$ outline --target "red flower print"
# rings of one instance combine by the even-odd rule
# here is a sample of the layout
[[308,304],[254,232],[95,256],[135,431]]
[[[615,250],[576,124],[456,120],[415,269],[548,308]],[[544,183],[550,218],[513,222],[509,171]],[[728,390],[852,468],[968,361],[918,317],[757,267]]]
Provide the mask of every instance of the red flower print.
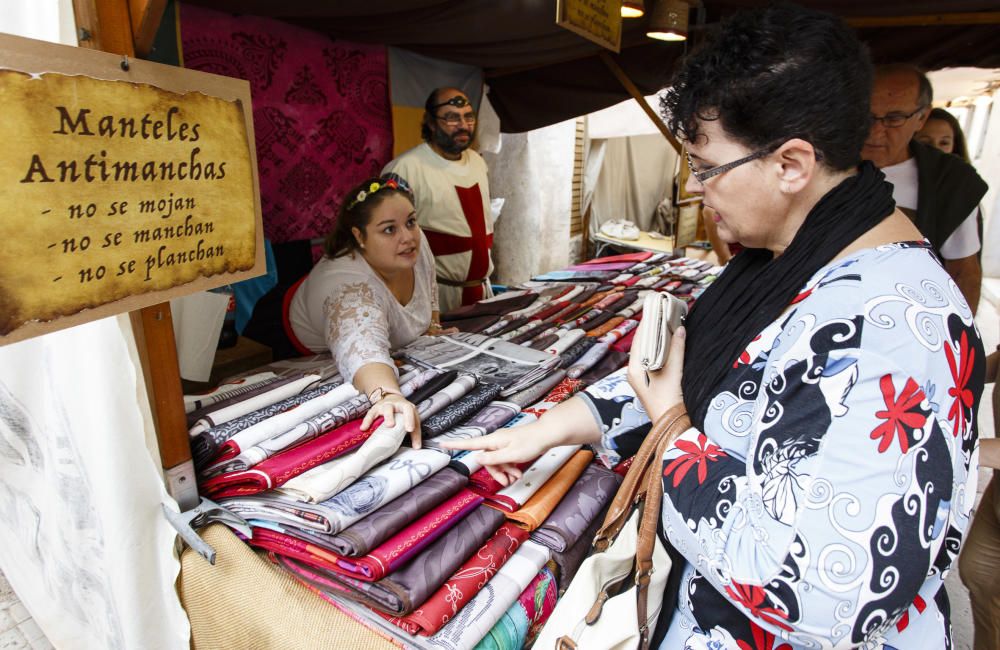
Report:
[[[906,610],[897,622],[896,627],[897,631],[901,632],[909,625],[909,612]],[[926,602],[918,595],[913,602],[913,605],[916,609],[918,613],[922,613],[926,608]]]
[[744,585],[734,581],[731,586],[726,586],[726,592],[735,603],[742,606],[748,610],[751,617],[758,618],[779,627],[784,630],[791,631],[791,627],[783,621],[788,618],[786,613],[773,607],[765,606],[768,598],[765,591],[761,586]]
[[975,359],[975,350],[971,348],[968,343],[967,333],[963,331],[959,343],[959,356],[957,360],[949,344],[945,344],[944,349],[955,386],[948,389],[948,395],[954,399],[948,414],[948,418],[953,421],[953,436],[964,435],[968,422],[966,415],[967,411],[972,409],[973,401],[973,393],[968,387]]
[[[734,362],[732,367],[735,368],[742,364],[743,365],[749,364],[752,360],[749,352],[749,348],[746,348],[740,355],[737,361]],[[761,338],[762,334],[758,334],[753,340],[752,338],[751,344],[757,341]]]
[[878,453],[885,453],[890,446],[894,437],[898,437],[902,453],[907,453],[909,446],[907,431],[923,427],[928,416],[919,410],[919,405],[926,397],[913,378],[908,378],[906,383],[897,400],[895,396],[895,388],[890,374],[885,374],[879,382],[885,404],[887,410],[876,411],[875,416],[885,420],[869,434],[872,440],[881,439],[878,449]]
[[719,458],[728,455],[721,448],[714,444],[708,442],[708,438],[703,434],[699,434],[697,444],[687,440],[678,440],[674,445],[684,453],[673,460],[668,464],[663,473],[665,477],[674,472],[672,486],[676,488],[681,482],[686,474],[694,465],[698,464],[698,483],[702,484],[707,477],[708,461],[717,462]]
[[767,631],[755,624],[751,622],[750,625],[753,636],[754,645],[752,646],[745,641],[741,640],[737,640],[737,645],[740,650],[792,650],[791,646],[785,642],[778,646],[774,645],[777,639],[775,635]]

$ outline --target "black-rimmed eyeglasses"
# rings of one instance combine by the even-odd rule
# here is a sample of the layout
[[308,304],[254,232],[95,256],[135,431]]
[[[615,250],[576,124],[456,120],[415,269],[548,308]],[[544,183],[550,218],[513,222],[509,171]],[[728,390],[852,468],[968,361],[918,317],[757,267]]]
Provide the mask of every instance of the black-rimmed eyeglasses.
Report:
[[689,153],[685,152],[687,163],[693,177],[703,184],[711,178],[719,175],[740,166],[768,155],[774,150],[771,148],[767,148],[755,152],[743,158],[716,167],[701,171],[696,170],[692,159]]
[[913,111],[907,114],[901,113],[890,113],[883,116],[879,116],[871,115],[872,125],[878,122],[882,122],[883,126],[887,128],[897,128],[903,126],[910,118],[924,110],[926,106],[920,106]]
[[434,116],[439,120],[440,120],[449,126],[459,126],[463,121],[468,125],[472,125],[476,123],[477,117],[474,112],[463,115],[452,113],[450,113],[444,116]]

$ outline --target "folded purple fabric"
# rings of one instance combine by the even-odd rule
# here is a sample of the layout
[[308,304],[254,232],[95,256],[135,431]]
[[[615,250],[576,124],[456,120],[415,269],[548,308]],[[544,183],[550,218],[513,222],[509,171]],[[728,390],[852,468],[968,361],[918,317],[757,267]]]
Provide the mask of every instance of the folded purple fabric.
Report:
[[610,503],[622,480],[621,476],[597,464],[590,464],[542,525],[533,532],[531,538],[557,552],[564,552],[581,538],[599,513]]
[[481,315],[467,318],[452,320],[443,323],[443,327],[453,327],[463,332],[470,332],[479,333],[493,325],[501,319],[501,315]]
[[558,334],[548,334],[535,339],[528,346],[537,350],[544,350],[559,339]]
[[405,526],[455,494],[468,483],[468,477],[450,468],[445,468],[431,476],[406,493],[378,509],[334,536],[327,536],[327,542],[331,550],[344,556],[360,556],[368,553]]
[[442,324],[453,321],[487,315],[501,315],[527,307],[537,299],[537,293],[530,292],[522,295],[517,295],[507,298],[502,297],[463,306],[441,315]]
[[613,349],[586,372],[578,378],[585,384],[591,384],[603,378],[609,374],[623,367],[628,362],[628,353],[622,352]]
[[603,522],[607,509],[605,507],[574,544],[563,552],[552,551],[551,558],[559,569],[558,582],[560,586],[560,594],[568,587],[584,559],[589,555],[592,548],[592,541]]
[[407,565],[377,582],[369,583],[342,576],[326,570],[308,566],[292,558],[277,556],[280,563],[313,586],[325,592],[339,595],[395,616],[405,616],[425,601],[500,527],[504,520],[503,514],[482,504],[445,535],[426,548]]

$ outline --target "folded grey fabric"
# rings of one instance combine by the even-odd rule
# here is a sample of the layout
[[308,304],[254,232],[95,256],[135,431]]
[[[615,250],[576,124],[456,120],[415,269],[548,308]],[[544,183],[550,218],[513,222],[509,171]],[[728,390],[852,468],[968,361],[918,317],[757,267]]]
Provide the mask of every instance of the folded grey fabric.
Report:
[[[337,383],[331,383],[296,394],[272,404],[203,431],[192,438],[191,445],[195,466],[200,469],[207,465],[217,454],[221,445],[241,431],[309,400],[324,394],[338,387]],[[272,383],[268,388],[272,391],[276,386]],[[297,376],[296,381],[302,378]]]
[[531,539],[557,552],[564,552],[582,538],[599,513],[611,502],[622,480],[621,476],[610,470],[597,464],[590,464],[542,525],[531,533]]
[[494,384],[484,383],[477,386],[462,397],[421,422],[421,430],[424,438],[433,438],[464,422],[483,409],[498,397],[501,391],[501,386]]
[[207,400],[205,404],[187,414],[187,423],[189,427],[193,425],[200,418],[239,402],[245,401],[275,388],[289,383],[301,377],[304,373],[294,373],[286,377],[275,376],[253,384],[239,388],[229,392],[217,399]]
[[566,375],[566,371],[562,370],[557,370],[534,384],[506,398],[506,401],[516,404],[523,409],[534,404],[539,401],[561,382]]
[[454,457],[463,452],[459,450],[444,449],[442,443],[450,441],[474,438],[489,434],[512,421],[520,413],[521,407],[508,401],[494,400],[461,425],[453,427],[443,433],[432,438],[424,438],[423,446],[440,450]]
[[407,398],[412,403],[416,405],[426,400],[446,387],[454,382],[458,375],[457,371],[444,371],[431,378],[424,384],[416,388]]
[[559,355],[560,361],[558,366],[562,369],[567,369],[571,366],[592,347],[598,343],[596,338],[585,336],[574,343]]
[[384,541],[410,523],[456,493],[468,483],[468,477],[450,468],[445,468],[431,476],[412,489],[342,531],[337,535],[328,538],[329,549],[344,556],[358,556],[365,555]]

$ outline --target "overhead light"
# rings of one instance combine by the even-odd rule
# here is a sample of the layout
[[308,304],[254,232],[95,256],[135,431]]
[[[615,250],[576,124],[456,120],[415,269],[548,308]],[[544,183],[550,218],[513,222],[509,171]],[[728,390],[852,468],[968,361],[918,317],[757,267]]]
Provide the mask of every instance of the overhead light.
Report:
[[688,25],[688,18],[690,7],[688,3],[681,0],[658,0],[651,14],[646,35],[651,38],[667,41],[683,41],[687,39]]
[[622,18],[637,18],[644,15],[644,0],[624,0],[621,5],[620,13]]

